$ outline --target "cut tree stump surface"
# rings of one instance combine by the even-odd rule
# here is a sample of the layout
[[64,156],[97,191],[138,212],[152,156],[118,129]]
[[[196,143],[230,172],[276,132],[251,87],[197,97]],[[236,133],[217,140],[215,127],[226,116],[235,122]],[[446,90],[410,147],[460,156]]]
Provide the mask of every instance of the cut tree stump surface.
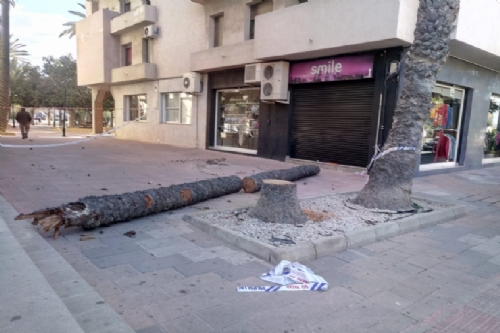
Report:
[[283,180],[263,180],[262,192],[255,208],[251,209],[249,213],[249,216],[268,223],[297,224],[303,224],[307,221],[307,217],[301,210],[297,195],[297,185],[291,182]]
[[266,172],[261,173],[250,176],[243,179],[243,188],[246,193],[253,193],[259,191],[261,188],[264,180],[270,179],[281,180],[294,181],[311,176],[318,175],[321,171],[319,167],[315,165],[305,165],[303,166],[299,166],[288,169],[277,170]]

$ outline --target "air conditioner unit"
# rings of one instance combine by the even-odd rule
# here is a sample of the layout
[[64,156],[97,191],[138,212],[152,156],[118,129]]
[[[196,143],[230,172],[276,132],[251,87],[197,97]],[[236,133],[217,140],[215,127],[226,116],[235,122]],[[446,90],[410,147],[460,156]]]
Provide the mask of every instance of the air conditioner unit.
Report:
[[287,100],[288,96],[289,70],[289,62],[280,61],[282,62],[263,63],[262,66],[261,97],[261,100],[265,101],[280,100]]
[[182,92],[187,93],[193,94],[196,93],[201,93],[203,89],[201,74],[197,72],[190,72],[183,75],[183,88]]
[[245,66],[244,83],[250,85],[257,85],[261,83],[262,77],[261,71],[262,69],[262,64],[260,63],[256,63],[254,64],[250,64]]
[[144,38],[153,39],[154,39],[158,38],[159,32],[159,27],[158,27],[154,25],[149,25],[144,28]]

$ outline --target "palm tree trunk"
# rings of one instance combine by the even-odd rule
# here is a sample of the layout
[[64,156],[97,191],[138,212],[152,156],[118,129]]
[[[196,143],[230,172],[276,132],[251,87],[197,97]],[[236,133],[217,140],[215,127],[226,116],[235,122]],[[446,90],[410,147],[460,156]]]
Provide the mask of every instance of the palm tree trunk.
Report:
[[450,36],[455,28],[455,22],[458,16],[460,0],[420,0],[417,23],[414,34],[415,40],[406,58],[405,83],[393,120],[393,125],[382,151],[386,151],[391,148],[404,147],[414,148],[414,151],[407,150],[391,151],[377,159],[370,174],[369,181],[354,201],[354,203],[365,207],[396,211],[412,209],[411,193],[414,170],[419,157],[424,122],[429,116],[433,88],[436,82],[437,75],[448,57]]
[[237,176],[215,178],[188,183],[117,195],[93,196],[82,198],[77,201],[53,208],[48,208],[28,214],[20,214],[15,220],[35,219],[33,224],[42,226],[46,232],[55,228],[54,238],[58,236],[60,227],[70,227],[75,226],[88,230],[130,220],[149,215],[180,208],[229,194],[239,192],[242,187],[242,180]]
[[1,46],[0,55],[1,55],[0,74],[0,132],[5,132],[7,128],[8,119],[10,108],[10,63],[9,58],[10,20],[10,0],[1,0],[2,10],[2,23],[1,27],[2,31],[1,40]]

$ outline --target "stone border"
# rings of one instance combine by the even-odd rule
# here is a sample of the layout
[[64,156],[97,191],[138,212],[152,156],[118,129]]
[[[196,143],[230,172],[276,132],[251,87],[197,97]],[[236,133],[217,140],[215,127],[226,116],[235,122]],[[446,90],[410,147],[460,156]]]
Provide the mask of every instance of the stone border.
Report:
[[[434,201],[438,203],[452,206],[440,210],[416,215],[371,227],[333,236],[291,246],[279,248],[247,236],[242,235],[222,226],[215,225],[200,217],[204,215],[220,213],[220,210],[212,210],[201,213],[188,214],[184,215],[183,220],[188,223],[213,236],[272,264],[278,264],[281,260],[298,261],[305,261],[317,259],[331,254],[366,245],[389,238],[460,218],[468,215],[467,207],[455,205],[445,202]],[[414,199],[427,200],[416,196]],[[235,210],[248,207],[235,208]]]

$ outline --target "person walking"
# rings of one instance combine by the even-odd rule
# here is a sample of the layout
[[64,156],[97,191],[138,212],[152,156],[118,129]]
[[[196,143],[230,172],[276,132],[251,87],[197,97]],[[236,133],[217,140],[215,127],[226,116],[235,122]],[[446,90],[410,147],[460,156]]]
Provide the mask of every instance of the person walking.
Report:
[[25,108],[21,108],[21,111],[17,113],[16,117],[16,121],[19,123],[19,127],[20,127],[23,139],[29,138],[28,137],[28,133],[30,128],[30,124],[32,120],[30,113],[26,112]]

